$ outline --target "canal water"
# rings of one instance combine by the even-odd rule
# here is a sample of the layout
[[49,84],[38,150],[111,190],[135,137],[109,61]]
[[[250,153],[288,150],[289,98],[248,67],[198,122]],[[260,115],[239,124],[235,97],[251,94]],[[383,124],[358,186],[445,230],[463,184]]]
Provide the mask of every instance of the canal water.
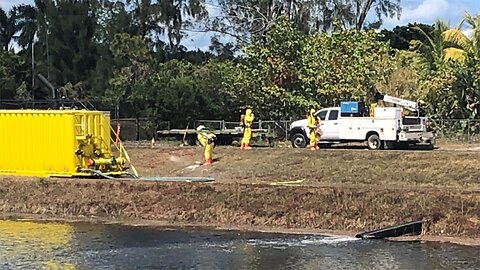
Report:
[[476,247],[434,243],[404,243],[379,240],[361,240],[345,237],[328,237],[305,235],[293,235],[189,229],[150,228],[115,225],[102,225],[86,223],[67,223],[0,220],[0,269],[330,269],[480,269],[480,249]]

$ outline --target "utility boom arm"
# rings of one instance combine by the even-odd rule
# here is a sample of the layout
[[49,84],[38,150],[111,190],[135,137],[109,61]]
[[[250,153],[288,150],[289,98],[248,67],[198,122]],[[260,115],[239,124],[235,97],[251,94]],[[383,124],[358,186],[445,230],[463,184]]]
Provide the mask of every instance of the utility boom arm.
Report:
[[399,105],[405,107],[411,111],[417,111],[419,108],[418,103],[416,102],[411,101],[386,95],[383,95],[379,93],[378,92],[375,96],[376,99],[379,100],[383,100],[383,101]]

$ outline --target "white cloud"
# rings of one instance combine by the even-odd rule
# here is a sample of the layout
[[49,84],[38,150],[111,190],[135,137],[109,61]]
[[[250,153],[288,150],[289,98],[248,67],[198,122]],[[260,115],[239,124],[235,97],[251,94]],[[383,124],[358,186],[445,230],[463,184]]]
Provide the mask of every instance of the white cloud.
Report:
[[403,10],[401,20],[406,21],[425,20],[429,21],[438,19],[445,16],[449,10],[449,3],[445,0],[424,0],[421,4],[416,7],[412,9],[406,8]]
[[400,21],[395,18],[388,18],[384,21],[386,26],[395,25],[404,25],[410,22],[415,22],[432,23],[438,19],[444,18],[451,10],[448,0],[424,0],[421,2],[413,5],[403,6]]
[[472,39],[474,31],[473,29],[467,29],[462,31],[464,35],[468,37],[470,39]]
[[471,14],[478,14],[480,11],[480,0],[402,0],[402,11],[400,20],[393,18],[386,18],[384,21],[384,27],[390,29],[398,25],[405,25],[411,22],[416,22],[428,24],[432,24],[439,19],[451,24],[452,27],[457,26],[461,21],[465,12],[469,12]]

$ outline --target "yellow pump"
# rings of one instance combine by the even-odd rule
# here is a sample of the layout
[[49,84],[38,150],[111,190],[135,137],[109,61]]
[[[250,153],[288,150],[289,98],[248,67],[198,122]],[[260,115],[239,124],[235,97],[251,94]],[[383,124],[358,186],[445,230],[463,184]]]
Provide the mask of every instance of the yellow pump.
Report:
[[107,175],[120,175],[125,174],[125,153],[121,150],[118,156],[114,155],[111,148],[111,135],[110,116],[108,112],[81,110],[0,110],[0,175],[49,176],[71,177],[76,176],[91,176],[95,170]]

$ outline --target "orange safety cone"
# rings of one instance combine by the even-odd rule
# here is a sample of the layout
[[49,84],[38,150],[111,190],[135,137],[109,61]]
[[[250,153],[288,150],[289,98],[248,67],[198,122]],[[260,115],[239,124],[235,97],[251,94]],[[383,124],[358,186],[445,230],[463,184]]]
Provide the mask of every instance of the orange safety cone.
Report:
[[151,148],[154,148],[155,146],[155,140],[152,136],[151,144]]

